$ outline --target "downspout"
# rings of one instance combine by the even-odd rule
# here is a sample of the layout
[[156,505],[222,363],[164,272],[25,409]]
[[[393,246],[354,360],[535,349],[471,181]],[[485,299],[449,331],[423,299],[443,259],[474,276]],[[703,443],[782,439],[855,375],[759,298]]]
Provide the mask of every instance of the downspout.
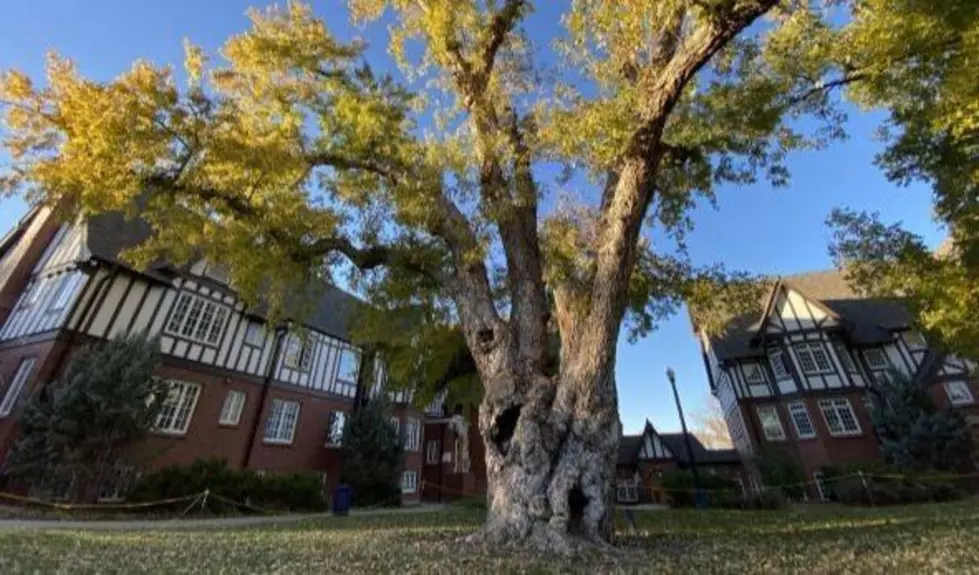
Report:
[[281,325],[275,329],[275,337],[273,349],[269,364],[267,368],[263,383],[262,388],[243,456],[242,463],[242,468],[248,468],[250,464],[253,450],[265,405],[267,401],[268,392],[277,366],[279,362],[279,357],[281,352],[282,342],[287,330],[284,326]]

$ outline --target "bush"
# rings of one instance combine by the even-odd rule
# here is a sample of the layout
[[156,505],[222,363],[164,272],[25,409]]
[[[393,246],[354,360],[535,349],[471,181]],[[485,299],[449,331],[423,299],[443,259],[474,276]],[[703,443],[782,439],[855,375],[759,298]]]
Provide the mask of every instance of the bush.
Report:
[[774,489],[748,495],[744,498],[742,508],[750,510],[774,510],[786,508],[787,500],[785,494],[780,490],[774,490]]
[[[896,470],[881,464],[851,465],[844,468],[827,468],[824,472],[827,478],[835,478],[831,481],[827,481],[830,497],[838,502],[849,505],[876,505],[880,506],[938,501],[951,501],[964,497],[964,492],[946,481],[932,479],[935,474]],[[859,477],[852,477],[851,474],[862,470],[867,484],[866,488]]]
[[[235,470],[228,468],[226,461],[222,459],[200,459],[188,465],[172,465],[141,477],[129,492],[127,499],[135,502],[150,501],[194,495],[207,490],[229,500],[257,507],[272,509],[314,511],[325,509],[326,505],[320,478],[314,473],[272,474],[261,476],[252,470]],[[220,510],[227,507],[211,500],[211,510]]]
[[465,509],[478,510],[488,510],[488,505],[487,498],[484,496],[475,496],[471,497],[461,498],[452,503],[453,506]]

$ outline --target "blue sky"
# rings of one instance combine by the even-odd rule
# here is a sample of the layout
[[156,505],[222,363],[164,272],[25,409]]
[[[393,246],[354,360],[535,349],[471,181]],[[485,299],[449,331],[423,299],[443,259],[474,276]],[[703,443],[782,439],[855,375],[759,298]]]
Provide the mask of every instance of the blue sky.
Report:
[[[930,189],[921,185],[898,189],[871,163],[880,146],[872,137],[883,116],[852,111],[848,125],[849,138],[824,151],[791,156],[792,181],[788,188],[773,189],[765,183],[746,187],[727,186],[718,192],[719,210],[703,205],[695,212],[696,229],[688,241],[691,255],[697,263],[722,262],[730,268],[765,274],[786,274],[832,267],[826,250],[830,235],[823,222],[833,207],[842,206],[880,211],[886,221],[900,221],[936,246],[945,234],[932,220]],[[106,81],[127,68],[137,58],[179,66],[182,59],[182,41],[185,37],[212,50],[231,34],[242,31],[248,23],[243,13],[249,5],[261,5],[258,0],[135,2],[128,0],[36,0],[8,3],[0,20],[0,69],[19,68],[38,80],[43,76],[44,55],[51,49],[73,59],[86,76]],[[623,337],[619,346],[617,372],[622,419],[627,432],[639,431],[646,417],[662,430],[677,429],[679,424],[664,372],[669,365],[675,369],[682,399],[688,412],[698,409],[708,396],[708,383],[686,313],[681,313],[643,341],[631,346]],[[322,0],[313,4],[341,39],[359,35],[370,43],[368,57],[374,69],[390,69],[384,25],[361,30],[349,26],[343,0]],[[552,36],[559,17],[558,2],[542,2],[527,24],[532,37]],[[0,199],[0,236],[26,211],[22,201]]]

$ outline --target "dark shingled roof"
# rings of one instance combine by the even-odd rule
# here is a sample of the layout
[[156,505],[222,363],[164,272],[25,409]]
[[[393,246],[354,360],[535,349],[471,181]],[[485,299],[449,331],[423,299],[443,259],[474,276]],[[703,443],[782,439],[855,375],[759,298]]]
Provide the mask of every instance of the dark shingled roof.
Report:
[[[889,330],[904,329],[911,325],[911,315],[902,303],[894,298],[874,298],[861,296],[850,287],[841,271],[829,270],[782,277],[775,287],[781,284],[796,290],[805,297],[819,302],[842,319],[850,337],[855,343],[866,345],[890,341]],[[765,306],[772,292],[768,290],[756,313],[733,318],[729,323],[724,334],[710,336],[710,344],[719,360],[763,356],[763,350],[753,339],[760,327]]]
[[[355,296],[324,281],[309,283],[303,294],[310,299],[296,298],[297,306],[286,311],[311,328],[345,340],[350,340],[350,327],[359,307],[367,304]],[[142,219],[127,219],[121,212],[106,212],[89,217],[86,221],[88,249],[93,257],[132,269],[128,264],[120,259],[120,253],[127,248],[134,246],[148,238],[152,232],[150,225]],[[168,281],[168,277],[164,270],[165,266],[161,264],[139,272],[159,280]],[[257,316],[264,316],[266,306],[260,305],[248,312]],[[298,301],[313,301],[316,305],[303,307]]]
[[[693,434],[689,434],[691,441],[691,446],[696,462],[700,464],[715,463],[741,463],[740,455],[733,449],[723,449],[719,450],[709,449]],[[649,424],[646,429],[659,436],[663,443],[679,463],[689,463],[690,460],[682,432],[672,433],[659,433]],[[618,449],[617,461],[618,465],[630,465],[636,463],[644,434],[626,435],[621,437]]]

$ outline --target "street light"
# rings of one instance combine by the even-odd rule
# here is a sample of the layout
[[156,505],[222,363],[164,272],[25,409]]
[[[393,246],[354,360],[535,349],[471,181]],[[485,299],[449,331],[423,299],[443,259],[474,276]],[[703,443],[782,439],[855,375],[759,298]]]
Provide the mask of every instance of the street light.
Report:
[[686,426],[684,415],[675,382],[675,372],[671,367],[667,367],[666,374],[671,385],[681,425],[684,441],[691,467],[693,482],[695,504],[699,508],[705,507],[700,490],[700,482],[696,459],[693,448],[691,439]]

